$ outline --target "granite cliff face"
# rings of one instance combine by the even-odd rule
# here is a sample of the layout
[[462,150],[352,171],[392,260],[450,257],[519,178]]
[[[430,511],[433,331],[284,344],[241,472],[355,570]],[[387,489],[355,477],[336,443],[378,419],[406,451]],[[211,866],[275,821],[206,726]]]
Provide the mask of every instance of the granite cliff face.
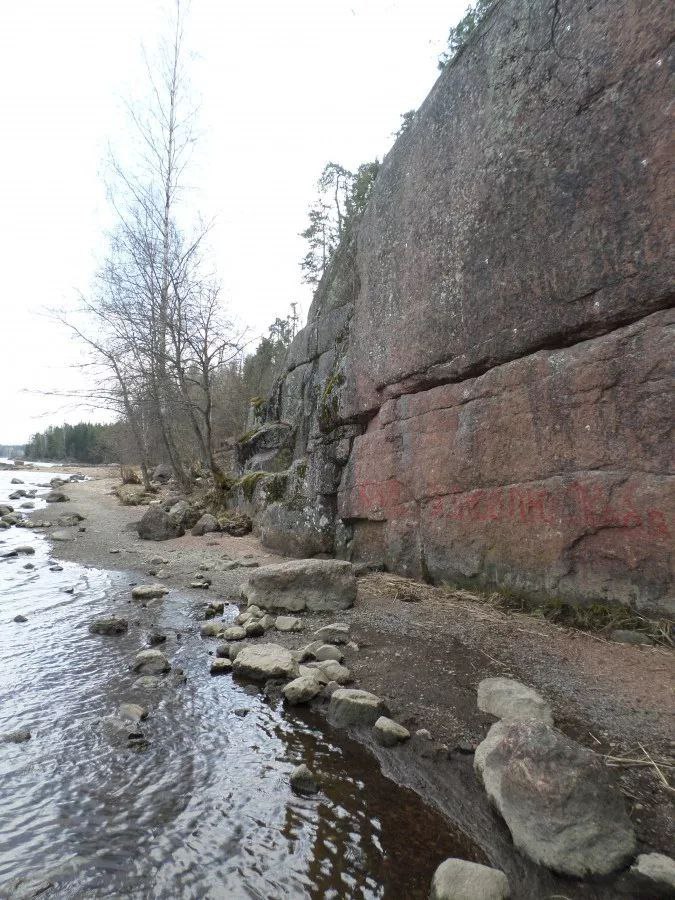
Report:
[[298,555],[332,552],[410,575],[583,602],[618,602],[644,609],[672,609],[673,486],[670,438],[673,334],[673,148],[665,112],[672,97],[672,53],[664,24],[673,18],[666,0],[502,0],[461,55],[444,71],[407,132],[402,135],[383,163],[354,242],[340,250],[316,293],[307,324],[292,344],[287,367],[261,415],[265,425],[249,439],[241,463],[244,473],[258,472],[238,499],[253,511],[263,540],[271,547]]

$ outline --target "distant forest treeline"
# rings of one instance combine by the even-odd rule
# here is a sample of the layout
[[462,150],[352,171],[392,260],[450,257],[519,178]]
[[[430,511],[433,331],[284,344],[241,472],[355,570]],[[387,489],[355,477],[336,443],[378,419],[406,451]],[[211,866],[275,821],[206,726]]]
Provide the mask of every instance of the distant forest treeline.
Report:
[[33,435],[25,448],[25,457],[30,460],[70,460],[79,462],[96,464],[111,461],[114,457],[111,449],[114,426],[107,424],[82,422],[75,425],[50,426],[44,431]]

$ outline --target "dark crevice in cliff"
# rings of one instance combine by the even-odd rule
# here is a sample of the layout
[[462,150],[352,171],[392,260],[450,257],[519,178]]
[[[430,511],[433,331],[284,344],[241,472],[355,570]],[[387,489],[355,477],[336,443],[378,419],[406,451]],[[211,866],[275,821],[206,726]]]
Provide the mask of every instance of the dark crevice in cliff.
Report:
[[[432,370],[451,365],[452,361],[436,364],[424,370],[407,375],[405,380],[397,384],[381,386],[377,389],[383,395],[381,403],[404,396],[411,396],[445,384],[459,384],[482,376],[493,370],[521,359],[525,359],[543,351],[553,351],[567,349],[594,339],[605,337],[614,332],[649,318],[656,313],[675,308],[675,295],[671,294],[650,304],[648,311],[641,310],[634,314],[627,313],[619,314],[602,322],[590,323],[573,333],[561,332],[551,334],[544,339],[530,345],[525,352],[515,353],[495,361],[489,359],[479,360],[458,372],[438,373]],[[369,422],[377,413],[378,408],[372,408],[359,417],[359,421]],[[575,303],[591,297],[599,291],[596,290],[576,299]]]

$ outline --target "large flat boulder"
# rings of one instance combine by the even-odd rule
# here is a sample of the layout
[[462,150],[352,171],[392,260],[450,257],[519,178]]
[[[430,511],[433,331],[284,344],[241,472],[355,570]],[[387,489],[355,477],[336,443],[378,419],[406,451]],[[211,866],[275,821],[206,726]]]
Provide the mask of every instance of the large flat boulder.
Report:
[[292,680],[299,676],[298,664],[289,650],[277,644],[269,643],[252,646],[245,646],[236,656],[233,667],[235,674],[253,680],[264,681],[275,678]]
[[261,567],[251,574],[242,587],[242,596],[247,599],[249,605],[256,605],[265,609],[281,609],[296,612],[304,610],[317,611],[329,611],[342,610],[353,606],[356,596],[357,585],[351,564],[342,560],[304,559]]
[[626,864],[635,855],[636,845],[633,829],[625,810],[622,794],[610,785],[600,758],[544,722],[532,720],[514,721],[502,720],[494,725],[476,751],[474,765],[489,797],[504,819],[511,833],[515,846],[536,862],[564,875],[581,878],[608,875]]

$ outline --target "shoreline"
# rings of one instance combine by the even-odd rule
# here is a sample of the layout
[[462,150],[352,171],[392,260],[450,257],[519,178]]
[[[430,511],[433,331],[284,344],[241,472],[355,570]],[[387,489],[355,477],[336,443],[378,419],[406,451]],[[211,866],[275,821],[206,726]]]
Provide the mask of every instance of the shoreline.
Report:
[[[373,753],[388,778],[415,791],[465,833],[509,878],[516,897],[541,897],[557,893],[572,897],[615,897],[623,875],[603,883],[573,882],[532,864],[515,850],[508,830],[488,802],[473,773],[473,751],[495,719],[476,708],[476,685],[483,677],[510,675],[539,690],[552,705],[558,729],[597,752],[618,755],[642,743],[653,755],[668,752],[670,733],[665,720],[675,668],[670,650],[617,644],[522,614],[502,612],[463,597],[426,586],[419,603],[398,600],[394,579],[376,573],[359,578],[358,598],[354,608],[338,616],[350,625],[359,651],[347,651],[346,662],[358,686],[383,697],[393,716],[410,730],[428,729],[433,739],[411,741],[390,751],[373,743],[370,734],[350,733]],[[146,507],[125,507],[109,492],[118,481],[107,469],[89,469],[92,480],[65,487],[71,501],[32,513],[38,519],[81,513],[85,532],[72,528],[73,542],[51,542],[53,557],[109,570],[124,571],[144,582],[157,567],[149,561],[161,557],[169,562],[160,566],[157,580],[198,600],[240,603],[239,590],[248,573],[247,565],[277,562],[282,558],[263,550],[254,535],[238,538],[217,534],[158,542],[141,541],[129,525],[139,519]],[[616,787],[623,793],[638,838],[639,852],[669,852],[672,841],[671,800],[650,768],[613,770]],[[304,632],[292,634],[271,632],[264,638],[294,649],[308,642],[313,631],[328,621],[326,616],[303,614]],[[188,587],[199,566],[207,566],[212,585],[207,591]],[[203,639],[204,657],[215,652],[216,640]],[[226,571],[221,568],[230,558],[244,565]],[[40,529],[48,538],[55,528]]]

